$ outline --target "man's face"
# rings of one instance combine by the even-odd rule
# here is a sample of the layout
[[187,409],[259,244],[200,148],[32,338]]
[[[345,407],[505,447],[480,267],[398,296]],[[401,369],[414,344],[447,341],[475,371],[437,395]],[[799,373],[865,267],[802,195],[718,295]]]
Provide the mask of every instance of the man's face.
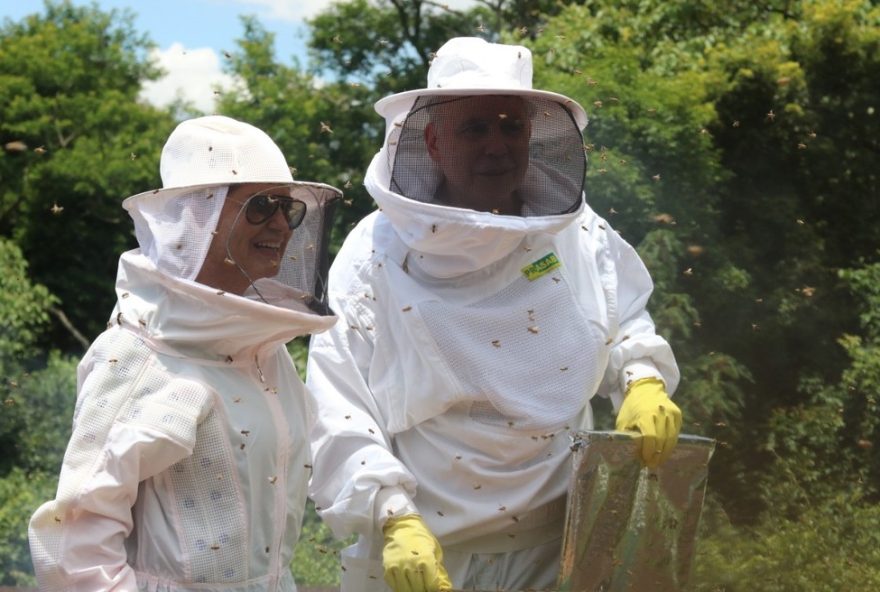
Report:
[[[265,220],[256,224],[250,222],[244,210],[249,199],[256,194],[273,195],[272,189],[277,186],[270,184],[245,184],[231,187],[219,217],[217,229],[202,267],[196,279],[200,283],[240,295],[249,287],[251,281],[276,275],[292,231],[281,207]],[[286,195],[286,191],[278,191],[281,195]]]
[[445,177],[445,183],[437,197],[452,205],[483,211],[494,211],[505,214],[519,214],[519,202],[514,193],[522,183],[529,161],[530,120],[526,101],[515,96],[478,96],[456,100],[438,106],[425,131],[427,149],[433,161],[439,166]]

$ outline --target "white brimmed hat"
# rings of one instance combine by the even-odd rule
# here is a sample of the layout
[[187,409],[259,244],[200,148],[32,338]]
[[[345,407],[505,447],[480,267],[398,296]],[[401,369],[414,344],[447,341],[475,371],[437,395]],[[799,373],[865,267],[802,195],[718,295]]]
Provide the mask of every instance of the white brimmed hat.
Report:
[[569,110],[580,129],[584,128],[588,122],[586,112],[576,101],[558,93],[532,89],[533,68],[531,51],[524,46],[489,43],[483,39],[474,37],[451,38],[437,51],[428,71],[426,88],[398,93],[379,100],[375,105],[376,111],[390,122],[409,112],[417,98],[428,96],[461,96],[499,94],[547,99],[561,104]]
[[124,200],[123,207],[130,210],[134,202],[149,196],[159,196],[168,197],[186,194],[202,188],[248,183],[277,183],[281,185],[294,182],[291,172],[280,149],[265,132],[249,124],[224,116],[206,116],[184,121],[175,128],[164,145],[160,160],[160,173],[162,181],[162,188],[136,194]]

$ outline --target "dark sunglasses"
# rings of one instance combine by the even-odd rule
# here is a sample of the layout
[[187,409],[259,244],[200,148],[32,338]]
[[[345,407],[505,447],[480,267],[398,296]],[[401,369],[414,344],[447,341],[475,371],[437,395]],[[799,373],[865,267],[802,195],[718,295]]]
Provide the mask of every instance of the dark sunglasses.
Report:
[[247,201],[245,213],[246,219],[250,224],[257,225],[262,224],[271,218],[280,209],[287,222],[289,229],[293,230],[301,224],[305,216],[307,209],[306,203],[300,200],[285,196],[259,194],[252,197]]

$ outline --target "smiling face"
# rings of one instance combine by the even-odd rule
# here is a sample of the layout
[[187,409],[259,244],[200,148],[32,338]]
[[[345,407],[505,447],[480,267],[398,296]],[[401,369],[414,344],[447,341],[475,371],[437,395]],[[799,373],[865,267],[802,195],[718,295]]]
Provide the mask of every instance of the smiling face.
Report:
[[253,281],[263,278],[276,276],[280,262],[293,231],[289,227],[288,221],[280,207],[270,216],[258,224],[249,222],[244,210],[249,199],[258,194],[271,194],[275,184],[244,184],[231,187],[220,214],[215,234],[201,269],[195,280],[200,283],[238,295],[243,294]]
[[522,183],[529,161],[529,145],[531,126],[526,101],[514,96],[490,96],[469,97],[448,102],[438,106],[425,130],[425,141],[430,156],[444,174],[444,181],[438,191],[437,199],[450,205],[483,211],[516,215],[520,213],[521,204],[515,193]]

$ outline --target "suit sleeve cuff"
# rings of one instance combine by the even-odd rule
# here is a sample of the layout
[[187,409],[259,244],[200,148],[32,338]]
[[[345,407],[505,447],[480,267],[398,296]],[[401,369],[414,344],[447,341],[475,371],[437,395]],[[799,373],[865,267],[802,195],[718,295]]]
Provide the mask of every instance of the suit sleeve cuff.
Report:
[[626,393],[630,386],[637,381],[646,378],[655,378],[664,383],[664,389],[667,383],[658,369],[648,357],[640,360],[634,360],[624,365],[620,375],[621,392]]
[[419,511],[404,488],[399,486],[393,486],[380,489],[376,496],[374,504],[375,512],[375,522],[381,530],[388,520],[393,517],[398,517],[410,514],[417,514]]

